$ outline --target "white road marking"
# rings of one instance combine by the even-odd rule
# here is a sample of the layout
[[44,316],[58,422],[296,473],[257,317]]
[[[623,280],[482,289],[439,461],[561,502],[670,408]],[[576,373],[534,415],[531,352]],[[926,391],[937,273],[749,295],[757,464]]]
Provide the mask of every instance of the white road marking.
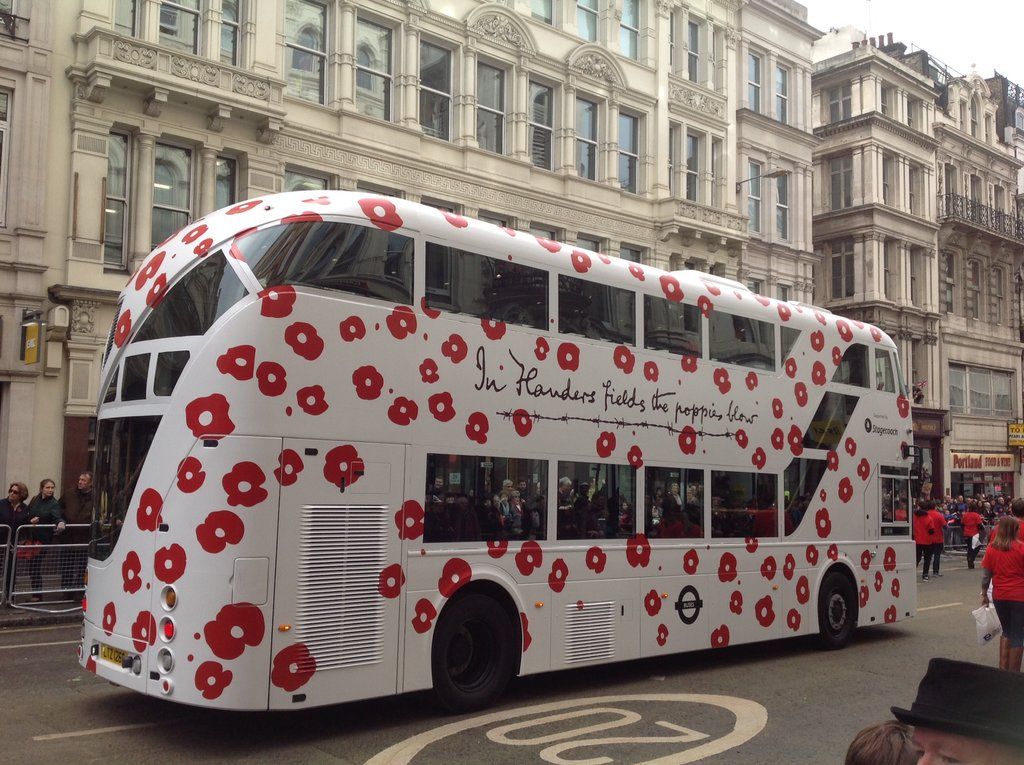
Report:
[[945,608],[960,606],[965,604],[962,602],[953,602],[955,603],[950,603],[931,606],[918,608],[917,610],[918,612],[927,611]]
[[33,737],[32,741],[46,741],[103,734],[168,724],[171,721],[159,721],[153,722],[115,726],[78,731],[73,731],[62,733],[41,735]]
[[34,648],[38,647],[62,645],[77,644],[82,641],[77,640],[71,640],[67,641],[62,641],[39,643],[4,646],[0,646],[0,650],[7,650],[25,648]]
[[[596,711],[591,705],[630,702],[660,702],[654,710],[658,717],[666,716],[665,702],[704,704],[722,707],[733,713],[736,719],[735,727],[727,734],[703,744],[644,762],[639,765],[685,765],[729,750],[750,740],[765,728],[768,717],[767,709],[757,702],[735,697],[699,694],[641,694],[589,698],[563,701],[495,712],[448,724],[411,737],[388,748],[367,761],[366,765],[407,765],[430,744],[471,729],[545,713],[564,713],[566,709],[578,709],[575,713],[558,714],[559,719],[592,715]],[[612,739],[580,739],[549,748],[540,754],[547,762],[567,762],[558,756],[567,749],[605,744],[625,744],[642,742],[646,739],[625,737]],[[507,739],[508,732],[541,722],[535,719],[524,724],[504,725],[488,732],[488,739],[506,744],[523,745],[539,741],[527,742]],[[658,725],[682,733],[687,741],[699,740],[704,734],[683,728],[673,723],[658,721]],[[606,757],[599,756],[586,760],[570,760],[577,765],[598,765],[612,761]],[[594,725],[556,736],[561,739],[594,731]],[[614,722],[610,725],[596,727],[617,727],[622,723]],[[658,739],[671,743],[674,739]],[[621,714],[626,710],[615,710]]]
[[0,630],[0,636],[27,632],[44,631],[49,631],[67,629],[80,628],[81,625],[74,623],[60,625],[37,627],[17,628]]

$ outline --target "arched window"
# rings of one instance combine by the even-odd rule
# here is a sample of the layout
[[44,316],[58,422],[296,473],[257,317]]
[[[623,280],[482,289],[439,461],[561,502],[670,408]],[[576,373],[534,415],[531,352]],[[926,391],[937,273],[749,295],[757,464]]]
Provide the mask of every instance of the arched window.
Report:
[[968,260],[967,267],[965,297],[964,305],[965,309],[965,314],[967,318],[978,319],[981,315],[981,264],[979,260]]
[[979,112],[977,99],[972,98],[970,105],[970,135],[973,137],[978,137],[978,130]]

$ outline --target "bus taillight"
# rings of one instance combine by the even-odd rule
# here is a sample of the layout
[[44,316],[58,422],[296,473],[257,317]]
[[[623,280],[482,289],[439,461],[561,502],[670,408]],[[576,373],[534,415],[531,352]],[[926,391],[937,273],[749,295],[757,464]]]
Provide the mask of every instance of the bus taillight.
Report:
[[160,632],[164,640],[168,642],[174,638],[175,634],[175,629],[174,622],[169,618],[165,618],[161,620],[160,627]]
[[176,592],[174,588],[170,586],[165,586],[161,593],[161,599],[163,607],[166,611],[172,611],[176,605]]

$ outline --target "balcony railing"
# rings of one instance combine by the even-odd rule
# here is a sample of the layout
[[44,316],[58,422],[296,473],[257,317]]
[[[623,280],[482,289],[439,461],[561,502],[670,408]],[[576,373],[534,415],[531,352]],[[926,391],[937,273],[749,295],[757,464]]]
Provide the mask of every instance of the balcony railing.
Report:
[[993,232],[1002,236],[1024,242],[1024,218],[1016,217],[964,196],[953,194],[945,194],[938,197],[938,219],[953,219],[970,223],[977,227]]

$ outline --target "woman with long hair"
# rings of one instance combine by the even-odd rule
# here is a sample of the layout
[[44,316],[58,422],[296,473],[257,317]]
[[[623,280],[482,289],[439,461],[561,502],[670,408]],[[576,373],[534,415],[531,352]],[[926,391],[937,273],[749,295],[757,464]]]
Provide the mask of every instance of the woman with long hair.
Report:
[[1018,541],[1019,522],[1014,516],[1005,516],[1000,519],[990,540],[982,564],[984,575],[982,585],[982,605],[989,605],[988,587],[992,584],[992,600],[1002,628],[999,669],[1019,672],[1024,651],[1024,543]]
[[[61,533],[65,528],[59,503],[55,495],[55,482],[51,479],[45,479],[40,483],[39,492],[29,503],[29,523],[36,528],[32,533],[31,538],[41,544],[48,544],[52,542],[55,533]],[[42,565],[44,557],[44,551],[40,550],[30,560],[28,565],[31,581],[32,591],[31,602],[39,602],[42,598]]]

